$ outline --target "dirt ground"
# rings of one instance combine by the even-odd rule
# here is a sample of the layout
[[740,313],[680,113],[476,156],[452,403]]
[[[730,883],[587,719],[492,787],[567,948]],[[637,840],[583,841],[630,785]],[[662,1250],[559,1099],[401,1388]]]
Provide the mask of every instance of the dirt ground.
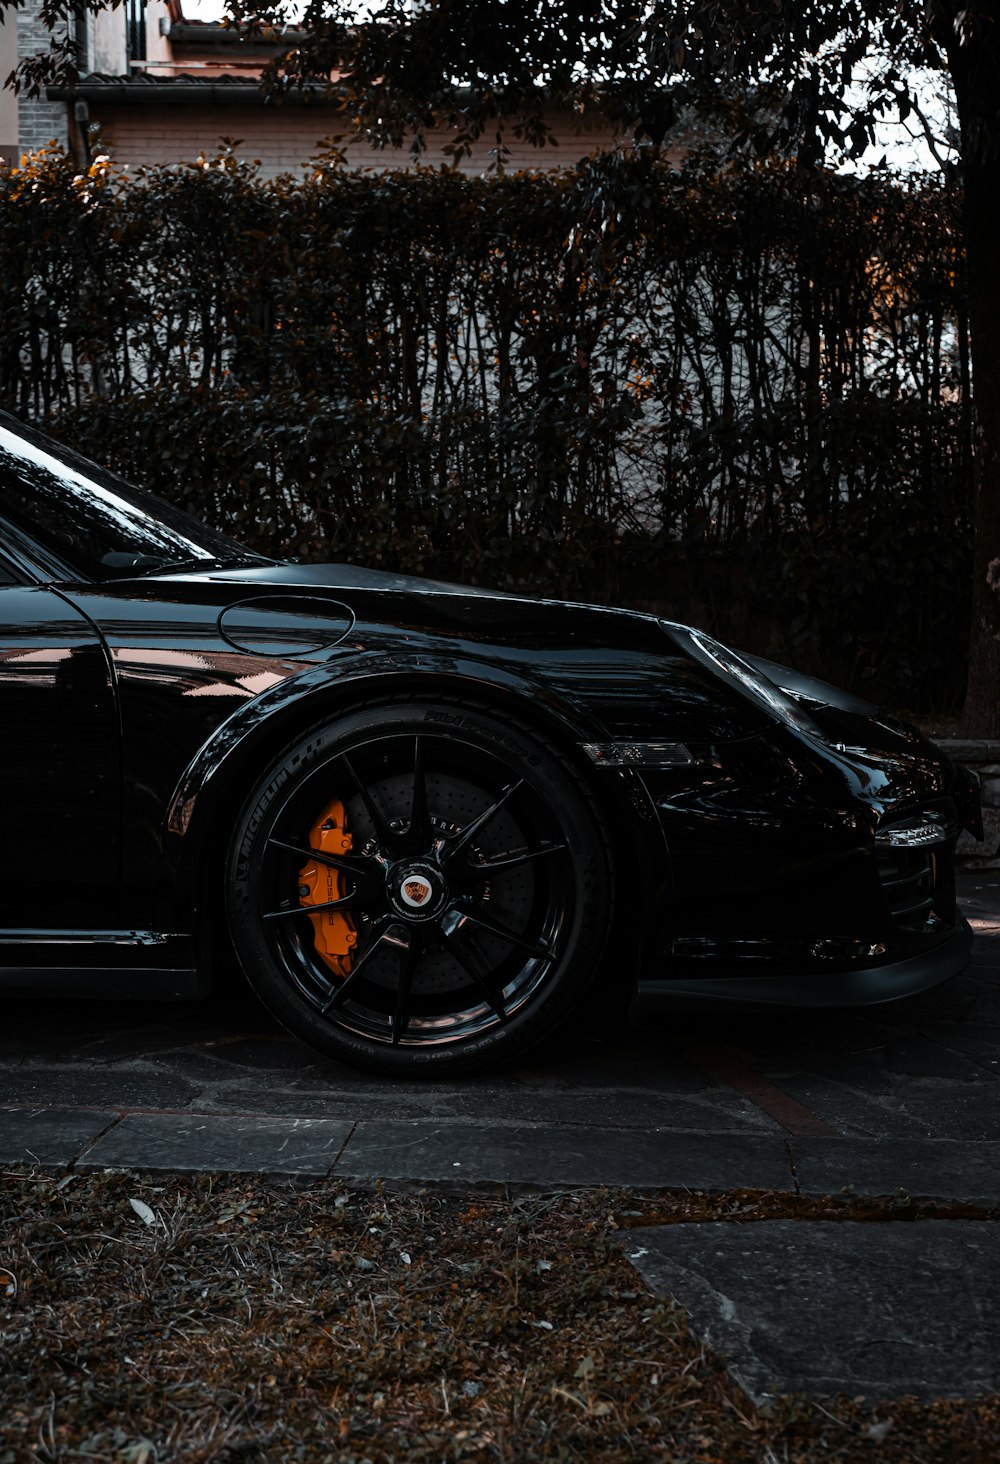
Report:
[[745,1224],[776,1217],[918,1221],[941,1210],[901,1200],[872,1202],[754,1194],[638,1196],[618,1190],[521,1197],[350,1190],[328,1181],[304,1185],[213,1176],[140,1178],[120,1172],[62,1176],[8,1169],[0,1179],[0,1464],[112,1461],[116,1464],[281,1464],[295,1460],[379,1464],[401,1461],[668,1461],[672,1464],[786,1464],[810,1460],[912,1464],[997,1460],[1000,1400],[867,1403],[860,1399],[780,1399],[763,1409],[754,1406],[691,1332],[683,1311],[650,1295],[622,1253],[629,1227],[713,1219]]

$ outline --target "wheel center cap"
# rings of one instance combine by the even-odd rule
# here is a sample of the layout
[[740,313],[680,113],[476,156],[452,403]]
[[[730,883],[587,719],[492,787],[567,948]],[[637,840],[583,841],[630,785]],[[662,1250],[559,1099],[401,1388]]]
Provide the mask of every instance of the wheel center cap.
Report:
[[418,909],[426,905],[433,897],[433,888],[429,880],[419,874],[413,874],[403,881],[399,891],[400,896],[404,904],[414,909]]
[[408,919],[427,919],[437,914],[446,900],[447,890],[440,871],[429,864],[408,862],[393,869],[390,873],[388,881],[388,893],[390,902],[397,913]]

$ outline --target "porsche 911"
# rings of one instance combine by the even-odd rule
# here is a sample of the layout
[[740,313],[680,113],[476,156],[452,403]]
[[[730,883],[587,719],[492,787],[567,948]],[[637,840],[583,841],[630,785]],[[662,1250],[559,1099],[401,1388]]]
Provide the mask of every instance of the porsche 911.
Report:
[[953,851],[962,828],[982,836],[976,782],[912,727],[821,681],[731,650],[704,632],[645,613],[507,594],[340,564],[287,563],[265,558],[6,415],[0,415],[0,985],[11,995],[187,1000],[208,993],[221,952],[234,951],[252,987],[277,1019],[311,1046],[344,1061],[396,1075],[467,1073],[514,1058],[559,1026],[584,999],[644,1014],[682,1003],[830,1007],[894,1001],[944,982],[968,963],[971,933],[956,904]]

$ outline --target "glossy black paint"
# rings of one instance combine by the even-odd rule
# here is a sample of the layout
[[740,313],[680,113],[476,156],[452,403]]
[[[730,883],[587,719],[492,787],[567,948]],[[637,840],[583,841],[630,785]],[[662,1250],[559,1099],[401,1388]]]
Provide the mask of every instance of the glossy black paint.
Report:
[[[951,854],[960,825],[975,827],[979,808],[970,779],[911,729],[880,720],[874,707],[764,662],[759,668],[811,710],[816,737],[781,722],[691,655],[682,636],[645,614],[521,598],[342,566],[273,564],[209,534],[210,554],[172,509],[165,531],[130,529],[120,552],[98,523],[117,480],[62,452],[66,490],[51,459],[4,499],[4,481],[18,476],[17,425],[0,415],[8,441],[0,459],[0,983],[17,990],[168,996],[205,990],[210,937],[225,931],[220,870],[240,808],[279,751],[309,727],[366,702],[414,697],[439,701],[445,723],[462,699],[532,722],[584,776],[611,827],[623,898],[616,941],[621,982],[640,984],[647,998],[688,993],[694,982],[716,999],[757,983],[760,1000],[883,999],[945,978],[967,959],[967,931],[955,907]],[[915,929],[892,912],[874,840],[886,824],[927,808],[936,812],[948,837],[934,850],[931,916]],[[692,761],[663,770],[596,767],[584,743],[684,743]],[[154,549],[180,556],[190,531],[196,562],[159,565]],[[83,498],[92,527],[82,548],[70,517]],[[31,488],[41,483],[39,522],[31,527]],[[762,968],[778,995],[760,996]],[[24,432],[34,456],[46,440]]]
[[[0,842],[0,926],[48,926],[55,909],[70,928],[85,925],[95,904],[107,907],[103,923],[118,924],[117,905],[107,897],[118,888],[121,802],[118,718],[110,665],[98,631],[60,592],[43,586],[3,585],[0,590],[4,628],[0,650],[0,806],[3,810],[3,838]],[[91,813],[81,820],[81,769],[86,769],[86,795],[92,799]]]

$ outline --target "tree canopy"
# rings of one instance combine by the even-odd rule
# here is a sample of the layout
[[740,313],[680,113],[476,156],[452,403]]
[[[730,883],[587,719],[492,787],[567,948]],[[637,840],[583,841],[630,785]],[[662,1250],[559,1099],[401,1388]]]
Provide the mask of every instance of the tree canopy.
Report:
[[[655,144],[689,118],[692,106],[730,119],[732,105],[744,102],[749,85],[756,91],[757,147],[808,145],[857,152],[870,142],[879,116],[908,113],[915,101],[909,79],[916,65],[946,66],[948,18],[967,30],[975,25],[976,7],[932,3],[924,12],[880,5],[876,0],[707,0],[686,4],[638,3],[634,0],[435,0],[369,0],[309,0],[304,9],[296,0],[228,0],[228,22],[251,40],[264,35],[279,43],[279,55],[265,74],[265,86],[276,92],[319,81],[340,100],[346,127],[365,131],[378,143],[417,139],[432,121],[450,122],[473,137],[500,123],[541,142],[546,136],[545,116],[553,106],[579,112],[595,107]],[[76,60],[66,32],[81,9],[96,12],[119,0],[43,0],[41,14],[54,35],[50,52],[21,61],[17,83],[35,92],[48,81],[71,81]],[[292,22],[291,44],[280,45]]]

